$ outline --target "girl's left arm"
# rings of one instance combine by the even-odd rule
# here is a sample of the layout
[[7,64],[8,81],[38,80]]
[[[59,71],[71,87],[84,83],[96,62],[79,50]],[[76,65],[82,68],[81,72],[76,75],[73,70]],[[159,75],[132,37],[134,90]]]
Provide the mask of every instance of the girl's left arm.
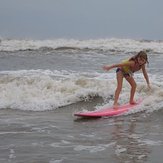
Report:
[[150,86],[149,78],[144,64],[142,67],[143,74],[148,86],[148,88],[152,88]]

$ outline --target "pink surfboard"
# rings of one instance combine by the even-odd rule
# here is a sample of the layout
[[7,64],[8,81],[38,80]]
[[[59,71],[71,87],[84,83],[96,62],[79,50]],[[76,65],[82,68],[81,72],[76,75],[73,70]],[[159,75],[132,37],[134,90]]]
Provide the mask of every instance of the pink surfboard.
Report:
[[122,105],[118,106],[115,110],[113,107],[110,107],[98,110],[93,111],[81,112],[74,113],[74,116],[83,117],[92,117],[96,118],[105,117],[110,117],[119,115],[124,113],[132,109],[136,109],[137,108],[136,106],[140,105],[140,104],[142,101],[142,99],[140,99],[135,103],[137,104],[129,104],[129,103]]

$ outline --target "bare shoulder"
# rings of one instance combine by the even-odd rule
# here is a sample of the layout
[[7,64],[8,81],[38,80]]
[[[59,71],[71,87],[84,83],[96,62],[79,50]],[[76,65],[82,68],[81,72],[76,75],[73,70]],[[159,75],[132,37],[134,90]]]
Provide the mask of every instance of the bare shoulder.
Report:
[[132,59],[131,61],[128,61],[128,65],[133,66],[135,65],[135,63]]
[[145,70],[146,68],[145,64],[141,66],[142,70]]
[[141,66],[142,71],[145,72],[146,72],[145,64]]

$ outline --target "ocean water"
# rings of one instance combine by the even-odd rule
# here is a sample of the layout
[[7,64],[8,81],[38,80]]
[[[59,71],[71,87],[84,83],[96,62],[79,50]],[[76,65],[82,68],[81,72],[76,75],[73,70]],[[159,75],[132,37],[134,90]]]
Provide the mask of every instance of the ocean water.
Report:
[[[48,163],[86,162],[90,163],[95,162],[111,162],[118,163],[122,162],[129,163],[153,162],[162,163],[163,143],[163,129],[162,125],[163,103],[163,67],[162,63],[163,57],[163,41],[147,40],[117,39],[75,40],[58,39],[54,40],[21,40],[5,39],[1,38],[0,45],[0,120],[0,162],[25,163],[41,163],[39,162]],[[117,63],[134,55],[141,50],[146,50],[149,58],[149,64],[147,68],[152,88],[151,91],[147,89],[145,81],[141,72],[135,73],[134,76],[137,83],[137,90],[135,98],[144,98],[143,103],[136,109],[118,117],[94,119],[79,119],[73,116],[74,112],[86,110],[93,110],[98,109],[104,106],[109,106],[113,104],[113,97],[116,85],[115,69],[108,72],[102,70],[102,66],[108,64]],[[119,103],[123,103],[128,102],[129,98],[130,87],[124,79],[123,89],[120,96]]]

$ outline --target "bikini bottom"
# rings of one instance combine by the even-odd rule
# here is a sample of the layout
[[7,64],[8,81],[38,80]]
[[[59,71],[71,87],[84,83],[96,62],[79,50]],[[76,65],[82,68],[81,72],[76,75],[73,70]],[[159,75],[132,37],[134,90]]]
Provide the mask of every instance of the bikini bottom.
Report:
[[118,67],[116,70],[116,74],[117,73],[121,71],[124,77],[130,77],[134,75],[132,73],[128,73],[124,72],[121,68]]

